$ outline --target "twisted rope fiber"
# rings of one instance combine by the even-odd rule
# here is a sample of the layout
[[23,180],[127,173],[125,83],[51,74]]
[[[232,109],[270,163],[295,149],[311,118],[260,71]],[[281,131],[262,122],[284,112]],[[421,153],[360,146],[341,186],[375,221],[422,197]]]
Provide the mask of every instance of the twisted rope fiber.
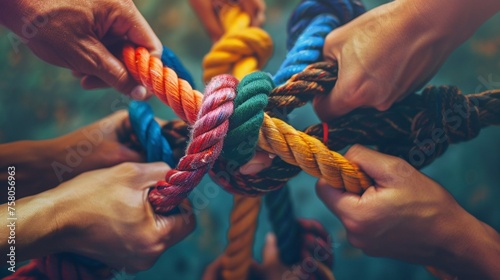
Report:
[[[251,263],[251,252],[244,252],[252,249],[253,238],[245,240],[238,236],[242,229],[250,226],[253,234],[257,223],[257,219],[258,208],[254,211],[249,211],[243,204],[249,204],[242,200],[238,195],[231,216],[231,227],[229,233],[229,242],[223,258],[223,275],[225,279],[242,279],[248,275],[248,269]],[[258,94],[261,92],[268,92],[274,87],[270,79],[263,74],[259,74],[269,79],[268,87],[258,85],[250,79],[244,78],[238,87],[238,95],[237,99],[244,100],[245,103],[235,100],[235,106],[239,107],[243,104],[246,104],[248,108],[254,108],[253,112],[246,110],[236,115],[236,111],[229,123],[234,123],[239,128],[233,131],[236,133],[226,138],[226,143],[230,143],[236,135],[248,135],[250,139],[254,139],[251,131],[257,132],[262,122],[262,110],[267,102],[267,96],[263,94]],[[231,147],[226,147],[229,152],[225,152],[226,157],[231,160],[235,161],[237,166],[244,164],[250,159],[255,149],[255,141],[249,140],[251,148],[246,150],[251,152],[242,152],[240,142],[233,141],[235,144]],[[300,251],[300,234],[298,230],[299,227],[293,216],[289,218],[294,222],[284,228],[292,228],[292,235],[287,240],[288,247],[284,251],[293,252],[296,256]],[[249,100],[251,96],[257,97],[257,96],[266,98],[258,101],[257,107],[254,100]],[[231,189],[231,184],[220,184]],[[232,118],[239,115],[244,116],[236,120]],[[252,125],[246,124],[249,120],[253,120]],[[300,256],[293,257],[296,261],[300,260]],[[289,199],[284,202],[289,202],[285,205],[291,206]],[[238,72],[238,65],[236,65],[235,72]],[[250,131],[250,135],[242,133]],[[238,270],[239,274],[233,271]],[[237,150],[235,145],[239,145]],[[210,57],[211,53],[206,56]]]
[[[277,232],[278,242],[281,257],[286,264],[293,264],[300,260],[300,246],[295,246],[301,243],[301,236],[302,232],[298,232],[299,226],[294,215],[290,211],[292,208],[290,199],[287,191],[282,190],[282,193],[275,192],[276,196],[269,195],[266,199],[266,203],[275,211],[269,211],[274,230]],[[328,21],[325,21],[326,27],[313,25],[307,33],[301,37],[301,42],[305,41],[310,38],[316,39],[316,45],[312,44],[299,44],[289,53],[282,66],[275,77],[275,81],[285,77],[286,79],[298,69],[301,70],[308,64],[321,57],[322,47],[324,42],[324,38],[333,27],[328,26]],[[279,215],[284,209],[288,210],[287,213],[292,215]],[[229,153],[229,155],[240,154],[242,153],[233,149],[233,153]],[[248,157],[244,161],[236,160],[238,165],[247,161]],[[244,183],[240,188],[248,189]],[[225,186],[231,188],[232,186],[226,182]],[[243,90],[238,90],[241,96]],[[305,57],[305,59],[298,59],[298,57]],[[305,61],[309,63],[299,65]],[[225,142],[229,142],[229,135]],[[328,276],[318,277],[323,278],[328,278]],[[276,197],[278,200],[271,199]]]
[[[248,161],[252,156],[255,148],[259,130],[263,120],[263,110],[267,103],[268,94],[275,86],[267,75],[257,72],[247,75],[265,63],[272,52],[272,42],[269,36],[265,31],[250,27],[250,18],[237,7],[223,6],[219,14],[226,33],[213,47],[204,60],[205,73],[204,78],[209,79],[211,75],[228,73],[229,70],[239,79],[245,77],[238,86],[238,96],[234,99],[235,112],[229,120],[230,126],[230,132],[226,138],[223,155],[238,166]],[[252,246],[257,225],[257,220],[261,202],[260,198],[253,198],[235,195],[230,220],[230,227],[228,233],[228,242],[221,261],[221,275],[223,279],[232,279],[236,280],[245,279],[251,274],[250,269],[253,262],[252,253]],[[238,140],[244,135],[250,139],[249,144],[250,148],[243,152],[240,147],[241,141]],[[251,41],[259,35],[262,39],[256,41]],[[222,56],[234,58],[221,60]]]
[[[280,85],[296,74],[304,70],[305,66],[321,59],[324,42],[327,35],[338,26],[337,18],[326,13],[332,12],[329,8],[335,9],[339,4],[332,1],[328,7],[324,7],[318,1],[303,1],[297,7],[290,18],[288,24],[288,35],[289,39],[288,46],[290,50],[285,60],[274,77],[275,82]],[[280,259],[284,264],[291,265],[305,259],[317,257],[313,251],[318,249],[317,243],[322,243],[324,249],[331,246],[325,229],[318,223],[316,232],[312,232],[304,221],[298,221],[293,212],[293,208],[288,188],[284,187],[269,193],[265,197],[265,203],[269,210],[268,215],[277,238],[277,242]],[[320,266],[324,265],[327,269],[319,269],[310,277],[320,279],[334,278],[330,271],[334,263],[333,252],[327,249],[327,258],[314,262]],[[267,110],[269,114],[278,107],[274,104],[278,101],[274,97],[273,104],[268,104]],[[320,8],[305,14],[308,6]],[[359,2],[356,10],[363,12],[364,8]],[[345,17],[344,23],[352,19],[352,17]],[[288,104],[294,107],[300,106],[303,104]],[[284,114],[288,113],[289,109],[285,107]],[[348,9],[351,3],[347,2]],[[299,39],[295,40],[299,34]],[[309,19],[306,14],[310,15]],[[311,246],[314,242],[315,246]],[[343,2],[340,2],[341,7]]]
[[149,199],[157,213],[166,213],[171,210],[187,197],[190,192],[201,180],[203,176],[211,167],[213,163],[219,156],[223,145],[223,140],[227,132],[229,125],[229,117],[233,112],[234,107],[232,101],[236,95],[236,86],[238,81],[230,75],[221,75],[216,77],[207,85],[201,109],[199,113],[199,119],[193,124],[191,140],[186,150],[186,155],[181,158],[176,168],[168,171],[165,177],[165,181],[158,182],[156,186],[149,194]]
[[[297,15],[301,15],[306,18],[305,22],[310,25],[303,25],[302,29],[296,28],[294,33],[289,28],[289,33],[298,38],[295,45],[292,46],[285,59],[273,79],[277,85],[281,85],[278,89],[284,87],[294,88],[298,85],[291,85],[289,80],[285,85],[282,85],[285,80],[302,71],[310,64],[314,63],[322,59],[322,50],[326,36],[336,27],[339,26],[338,16],[345,22],[353,18],[346,17],[342,11],[347,11],[349,15],[353,13],[349,11],[356,11],[356,16],[363,12],[364,8],[361,3],[357,1],[332,0],[330,1],[319,1],[318,5],[323,5],[323,9],[315,9],[311,10],[311,4],[316,1],[305,1],[301,2],[292,15],[289,22],[289,27],[294,26],[293,22]],[[277,165],[273,164],[270,168],[262,171],[256,176],[242,176],[237,173],[231,176],[231,180],[237,182],[236,187],[232,189],[233,193],[242,193],[248,195],[256,195],[262,192],[266,192],[281,188],[289,179],[297,174],[301,169],[282,163],[280,159],[276,159]],[[276,89],[271,94],[266,110],[269,115],[283,119],[295,107],[304,105],[307,101],[300,101],[296,104],[290,103],[283,103],[283,97],[286,101],[287,96],[274,93]],[[307,82],[303,88],[297,88],[298,93],[313,89],[308,87]],[[215,164],[215,168],[219,170],[224,166]],[[245,187],[251,185],[252,189]]]
[[340,26],[348,22],[354,18],[365,12],[364,6],[360,1],[354,0],[303,0],[296,8],[289,19],[287,27],[287,35],[288,33],[287,45],[288,49],[292,49],[292,46],[298,41],[300,41],[299,36],[305,32],[303,31],[313,24],[312,23],[317,16],[325,13],[325,11],[335,16],[338,19]]
[[[367,188],[370,184],[369,178],[356,167],[350,163],[338,153],[331,151],[319,141],[302,132],[297,131],[292,127],[286,124],[281,120],[264,115],[264,119],[259,138],[259,146],[268,152],[278,155],[291,164],[298,165],[311,175],[329,180],[336,188],[344,188],[351,191],[358,192],[363,188]],[[126,46],[123,52],[125,64],[136,80],[140,82],[153,92],[164,102],[171,107],[180,118],[188,122],[195,120],[196,115],[195,111],[199,110],[202,96],[198,91],[192,89],[186,81],[178,78],[174,71],[167,67],[163,67],[160,60],[150,56],[146,49],[139,47],[135,49],[130,46]]]
[[217,75],[227,73],[231,73],[240,80],[246,75],[259,69],[266,63],[272,53],[273,47],[272,40],[268,34],[263,30],[259,28],[250,26],[250,17],[237,6],[225,6],[221,9],[220,16],[220,20],[225,32],[219,41],[215,43],[210,51],[205,57],[203,61],[203,68],[204,70],[203,77],[205,81]]
[[[163,129],[165,132],[163,138],[159,125],[154,119],[152,110],[147,103],[132,101],[129,107],[129,117],[134,134],[130,136],[139,142],[145,152],[147,161],[149,162],[158,161],[163,161],[172,166],[176,165],[181,155],[183,155],[186,141],[183,143],[178,141],[181,134],[187,135],[187,127],[177,122],[168,122]],[[5,279],[84,279],[88,280],[95,279],[105,279],[112,276],[112,269],[99,262],[90,259],[85,257],[68,253],[61,253],[32,260],[26,265],[17,270],[16,273],[6,277]],[[162,54],[162,62],[172,68],[192,85],[194,85],[190,74],[171,50],[164,46]],[[168,141],[165,138],[176,145],[173,153]],[[174,132],[174,137],[167,137]]]
[[[328,124],[327,146],[334,150],[340,150],[352,144],[375,145],[381,152],[402,157],[418,168],[422,168],[444,153],[449,144],[457,143],[475,138],[479,133],[481,128],[500,125],[500,103],[499,90],[486,91],[482,93],[463,95],[457,87],[451,86],[442,86],[438,87],[426,87],[421,94],[413,93],[402,101],[393,105],[389,110],[381,112],[374,109],[358,109],[345,116],[337,118]],[[337,64],[322,62],[313,64],[300,73],[296,75],[284,85],[276,88],[271,92],[268,108],[296,107],[301,106],[310,101],[317,95],[329,93],[337,81]],[[324,137],[323,125],[319,124],[308,128],[304,131],[320,140]],[[422,153],[426,158],[420,160]],[[436,132],[438,136],[432,136]],[[436,142],[435,138],[441,139]]]
[[[479,94],[462,95],[457,87],[429,87],[420,94],[414,93],[401,102],[394,104],[389,110],[382,112],[372,109],[358,109],[345,116],[336,119],[327,125],[329,129],[327,146],[333,150],[341,150],[349,145],[357,143],[377,146],[380,151],[404,158],[416,167],[421,168],[430,163],[444,152],[449,144],[456,143],[474,138],[479,132],[480,128],[498,124],[500,105],[498,101],[498,90],[487,91]],[[291,108],[302,105],[313,99],[316,95],[329,93],[335,84],[337,77],[337,68],[335,64],[322,62],[311,65],[304,71],[296,75],[284,85],[279,86],[272,91],[269,99],[268,108]],[[276,157],[271,167],[254,176],[240,176],[239,180],[243,183],[256,182],[255,193],[259,187],[264,191],[268,191],[266,184],[282,183],[286,174],[292,178],[301,171]],[[305,132],[319,139],[323,139],[323,125],[319,124],[307,128]],[[444,131],[444,136],[438,136],[439,141],[435,141],[432,133],[439,133]]]

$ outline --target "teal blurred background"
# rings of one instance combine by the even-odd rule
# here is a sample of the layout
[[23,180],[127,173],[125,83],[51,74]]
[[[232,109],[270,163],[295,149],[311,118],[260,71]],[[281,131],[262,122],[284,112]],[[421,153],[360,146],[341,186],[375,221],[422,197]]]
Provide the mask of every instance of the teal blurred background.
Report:
[[[8,30],[0,29],[0,143],[29,139],[45,139],[62,135],[99,119],[113,112],[117,107],[126,108],[127,100],[113,90],[86,91],[81,89],[78,81],[66,70],[42,63],[23,45],[20,52],[15,52],[8,39]],[[467,210],[481,220],[500,230],[500,207],[497,202],[500,195],[500,128],[486,128],[472,141],[450,147],[446,153],[423,171],[446,187]],[[136,279],[199,279],[206,265],[221,254],[225,246],[232,196],[217,188],[206,177],[192,196],[199,211],[197,230],[183,241],[166,252],[151,270],[138,274]],[[434,279],[423,267],[386,259],[371,258],[347,244],[344,228],[316,197],[314,190],[315,179],[303,173],[291,181],[291,185],[294,201],[303,206],[296,209],[297,215],[320,220],[333,236],[336,261],[334,271],[337,279]],[[430,83],[457,85],[466,93],[500,87],[500,76],[498,70],[500,66],[500,16],[498,15],[486,23],[471,39],[455,51]],[[173,50],[181,59],[196,79],[197,85],[201,86],[201,60],[210,48],[211,42],[185,0],[137,0],[136,4],[155,30],[164,44]],[[276,71],[285,54],[286,21],[297,1],[267,0],[267,21],[264,27],[271,35],[275,43],[274,55],[264,70],[272,73]],[[291,114],[292,124],[299,129],[318,121],[309,105]],[[271,230],[263,208],[254,248],[255,258],[260,260],[265,234]],[[167,119],[175,118],[171,111],[154,97],[150,102],[158,116]],[[364,0],[368,9],[388,1]],[[203,201],[200,197],[209,198]]]

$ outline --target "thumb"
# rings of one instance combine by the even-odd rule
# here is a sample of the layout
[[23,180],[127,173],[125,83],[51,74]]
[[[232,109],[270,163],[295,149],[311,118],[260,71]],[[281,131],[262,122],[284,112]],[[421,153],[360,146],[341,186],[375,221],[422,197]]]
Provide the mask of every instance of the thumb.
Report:
[[156,217],[159,234],[165,238],[164,240],[167,248],[173,246],[184,238],[192,232],[195,228],[196,224],[196,220],[194,212],[192,206],[187,198],[177,207],[179,214],[171,215],[157,215]]
[[355,164],[377,183],[377,187],[383,187],[385,182],[388,182],[392,180],[397,176],[402,178],[407,177],[416,171],[410,164],[400,158],[384,154],[374,150],[370,149],[358,144],[351,147],[345,154],[345,158]]
[[262,262],[264,266],[269,265],[273,265],[279,262],[279,254],[277,245],[276,236],[272,233],[268,233],[266,236],[266,241],[264,249],[262,255]]
[[268,168],[271,165],[275,155],[272,155],[266,152],[260,151],[256,151],[256,152],[253,158],[248,162],[242,166],[241,166],[239,170],[241,174],[248,175],[253,175],[258,173],[264,169]]
[[[113,28],[119,34],[126,34],[128,40],[136,45],[144,47],[149,50],[150,54],[155,57],[160,58],[163,50],[163,46],[160,40],[146,20],[133,3],[132,8],[128,7],[123,11],[123,15],[122,20],[129,24],[121,25],[117,23]],[[124,27],[127,30],[116,30]]]
[[331,121],[336,117],[346,114],[358,106],[358,104],[353,104],[352,99],[349,95],[349,88],[346,82],[347,80],[345,76],[348,74],[342,67],[343,66],[342,61],[341,51],[343,43],[341,33],[339,33],[339,29],[335,29],[327,35],[323,49],[323,57],[326,62],[337,64],[338,68],[338,79],[332,91],[327,95],[321,95],[316,97],[313,101],[314,108],[318,116],[322,121],[327,122]]
[[359,195],[335,188],[329,185],[324,179],[320,179],[316,185],[316,191],[318,196],[329,209],[342,220],[345,215],[349,215],[350,210],[355,208],[359,201],[361,197]]
[[330,93],[326,95],[319,95],[314,98],[312,103],[315,111],[321,121],[325,122],[329,122],[338,117],[346,114],[350,112],[355,109],[358,105],[350,101],[346,96],[349,92],[344,85],[344,81],[342,78],[341,72],[339,69],[338,79],[334,87]]
[[96,41],[91,48],[86,51],[90,52],[88,56],[95,61],[89,61],[89,65],[85,71],[90,74],[97,77],[107,84],[120,92],[130,96],[135,99],[140,100],[145,99],[147,95],[146,88],[138,84],[128,72],[125,67],[126,66],[112,54],[109,51],[101,42]]

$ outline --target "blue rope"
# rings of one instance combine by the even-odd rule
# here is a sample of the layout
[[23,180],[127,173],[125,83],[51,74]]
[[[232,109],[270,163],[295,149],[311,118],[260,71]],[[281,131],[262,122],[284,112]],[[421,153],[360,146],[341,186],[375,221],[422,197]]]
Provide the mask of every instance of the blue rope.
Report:
[[[283,84],[294,75],[302,71],[310,64],[322,60],[322,53],[326,37],[332,30],[349,21],[364,12],[364,7],[359,1],[339,0],[305,0],[300,3],[291,16],[287,26],[288,36],[287,47],[289,51],[285,59],[273,79],[276,85]],[[302,231],[293,210],[293,205],[287,185],[282,188],[269,193],[265,197],[265,203],[268,210],[268,217],[276,237],[281,261],[288,266],[297,263],[301,260],[301,248],[296,244],[301,244]]]
[[146,158],[147,162],[152,162],[161,161],[165,162],[171,166],[175,166],[175,164],[172,150],[167,140],[163,136],[161,132],[161,128],[154,118],[153,112],[149,104],[144,102],[132,101],[129,105],[129,116],[132,128],[137,137],[139,142],[146,152]]
[[295,43],[300,35],[304,33],[304,30],[311,25],[311,21],[317,16],[326,14],[335,15],[338,19],[341,25],[346,23],[363,13],[365,10],[363,4],[357,0],[353,1],[347,0],[305,0],[298,5],[292,14],[288,22],[287,29],[288,35],[287,46],[289,50]]
[[[133,101],[129,105],[129,116],[132,128],[146,154],[146,160],[149,162],[161,161],[165,162],[171,166],[175,166],[177,163],[173,156],[173,152],[168,142],[163,136],[161,131],[161,127],[154,118],[154,114],[149,104],[145,102]],[[178,57],[168,48],[164,47],[161,59],[164,65],[166,65],[175,71],[179,77],[189,82],[192,87],[194,88],[193,78],[180,61]]]
[[164,65],[166,65],[172,69],[177,73],[178,77],[185,80],[190,84],[192,88],[195,88],[195,84],[193,79],[191,75],[187,70],[173,51],[164,46],[163,53],[162,51],[161,61],[162,61]]
[[315,62],[322,60],[322,54],[326,36],[336,27],[341,26],[338,18],[329,14],[324,14],[318,16],[311,21],[304,31],[298,38],[288,53],[284,61],[273,78],[276,85],[282,85],[294,75],[304,70],[309,65]]

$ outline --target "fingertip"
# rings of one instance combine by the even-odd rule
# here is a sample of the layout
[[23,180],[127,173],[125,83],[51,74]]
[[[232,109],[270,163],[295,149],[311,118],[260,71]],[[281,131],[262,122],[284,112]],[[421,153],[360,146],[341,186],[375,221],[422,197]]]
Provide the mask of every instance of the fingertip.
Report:
[[320,179],[316,185],[316,192],[318,196],[327,207],[335,214],[340,215],[344,213],[356,205],[357,201],[359,201],[360,196],[340,189],[337,189],[329,185],[327,181]]
[[269,167],[272,163],[272,161],[275,156],[268,153],[267,152],[257,151],[254,156],[249,162],[242,166],[241,166],[239,170],[241,174],[246,175],[253,175],[258,173],[264,169]]
[[316,186],[316,192],[319,198],[323,200],[327,197],[336,192],[341,192],[341,190],[336,189],[330,185],[328,183],[325,179],[321,178],[317,181]]
[[266,240],[264,248],[262,255],[263,263],[265,264],[269,264],[273,262],[274,260],[278,260],[279,258],[279,254],[277,246],[277,242],[275,234],[271,232],[268,232],[266,236]]
[[266,234],[266,245],[275,245],[276,243],[276,237],[274,233],[270,232]]
[[163,51],[163,45],[158,37],[155,35],[153,40],[152,47],[149,51],[150,51],[150,55],[152,56],[160,59],[162,55]]
[[138,85],[134,87],[130,93],[130,97],[135,100],[141,101],[146,99],[148,97],[148,93],[147,89],[143,86],[142,85]]

